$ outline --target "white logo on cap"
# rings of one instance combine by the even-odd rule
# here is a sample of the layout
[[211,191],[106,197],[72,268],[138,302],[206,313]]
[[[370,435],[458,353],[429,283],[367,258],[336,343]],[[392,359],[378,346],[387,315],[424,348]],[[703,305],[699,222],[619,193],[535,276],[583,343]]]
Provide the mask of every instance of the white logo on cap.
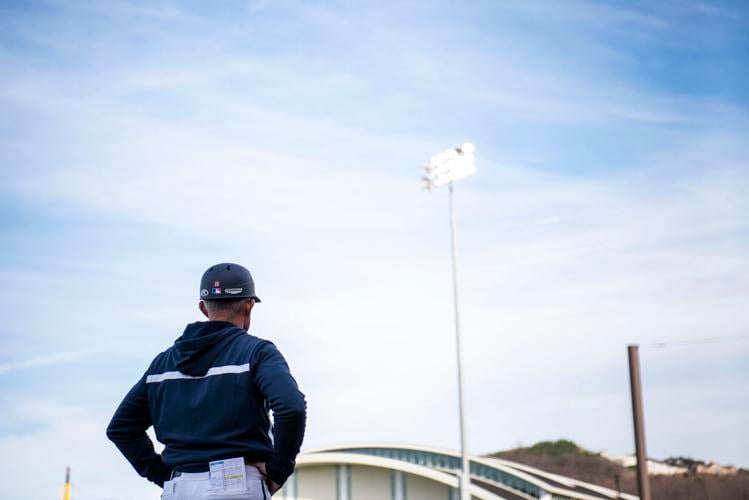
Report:
[[200,293],[201,297],[205,297],[208,296],[209,292],[207,289],[202,289]]
[[225,291],[228,294],[232,294],[232,295],[241,293],[243,290],[243,288],[226,288]]

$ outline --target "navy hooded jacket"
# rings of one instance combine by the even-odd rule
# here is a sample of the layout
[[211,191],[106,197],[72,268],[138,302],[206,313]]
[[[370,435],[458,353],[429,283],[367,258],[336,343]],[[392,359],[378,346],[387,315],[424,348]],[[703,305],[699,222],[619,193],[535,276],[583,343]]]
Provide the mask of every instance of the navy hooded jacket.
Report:
[[[266,463],[268,477],[281,486],[291,474],[303,439],[306,420],[306,403],[282,355],[271,342],[253,336],[231,323],[220,321],[190,323],[173,346],[156,356],[146,372],[125,397],[115,413],[107,429],[107,434],[140,475],[161,486],[169,479],[172,470],[187,472],[207,471],[209,461],[243,456],[246,463],[261,462]],[[159,456],[145,432],[152,424],[159,442],[166,446]],[[273,411],[273,427],[269,418],[269,410]]]

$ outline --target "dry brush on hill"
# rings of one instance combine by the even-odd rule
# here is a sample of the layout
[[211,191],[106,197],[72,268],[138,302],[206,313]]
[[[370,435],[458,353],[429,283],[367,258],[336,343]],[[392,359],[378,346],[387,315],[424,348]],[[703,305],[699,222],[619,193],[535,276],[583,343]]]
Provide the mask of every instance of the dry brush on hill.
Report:
[[[490,455],[531,466],[544,471],[558,474],[603,486],[626,493],[637,495],[637,481],[634,469],[625,467],[603,457],[599,454],[588,451],[567,440],[561,440],[552,442],[542,442],[529,447],[522,447]],[[689,473],[678,475],[654,475],[650,477],[654,500],[749,500],[749,471],[739,470],[734,475],[724,475],[700,474],[693,471]]]

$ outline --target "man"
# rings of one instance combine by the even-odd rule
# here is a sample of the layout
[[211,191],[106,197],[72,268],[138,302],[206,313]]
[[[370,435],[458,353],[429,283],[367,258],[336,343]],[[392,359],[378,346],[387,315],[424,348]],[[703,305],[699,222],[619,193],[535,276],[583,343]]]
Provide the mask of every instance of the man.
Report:
[[[293,471],[304,433],[306,420],[306,403],[282,355],[272,343],[248,334],[252,309],[260,300],[255,294],[255,285],[249,271],[238,264],[224,263],[210,267],[201,278],[199,309],[209,320],[188,324],[183,333],[170,348],[156,356],[147,371],[124,398],[108,426],[107,434],[139,474],[164,488],[162,499],[187,500],[230,498],[240,500],[267,499],[280,488]],[[160,456],[145,431],[152,425],[157,439],[166,446]],[[273,427],[269,418],[269,409],[273,411]]]

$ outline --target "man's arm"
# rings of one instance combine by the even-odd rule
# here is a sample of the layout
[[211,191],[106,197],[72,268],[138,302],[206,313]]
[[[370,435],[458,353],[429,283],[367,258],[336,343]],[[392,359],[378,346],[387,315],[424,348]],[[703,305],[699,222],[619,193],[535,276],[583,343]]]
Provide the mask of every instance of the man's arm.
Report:
[[145,375],[135,385],[124,398],[115,413],[107,429],[107,436],[111,440],[139,474],[163,488],[163,482],[169,479],[171,472],[163,463],[160,455],[156,453],[152,442],[145,432],[152,424],[148,404],[145,379]]
[[296,457],[298,454],[303,440],[306,422],[306,402],[304,396],[299,390],[286,362],[282,355],[272,343],[268,342],[260,346],[256,363],[255,382],[267,401],[274,415],[274,453],[266,468],[267,477],[281,487],[294,470]]

